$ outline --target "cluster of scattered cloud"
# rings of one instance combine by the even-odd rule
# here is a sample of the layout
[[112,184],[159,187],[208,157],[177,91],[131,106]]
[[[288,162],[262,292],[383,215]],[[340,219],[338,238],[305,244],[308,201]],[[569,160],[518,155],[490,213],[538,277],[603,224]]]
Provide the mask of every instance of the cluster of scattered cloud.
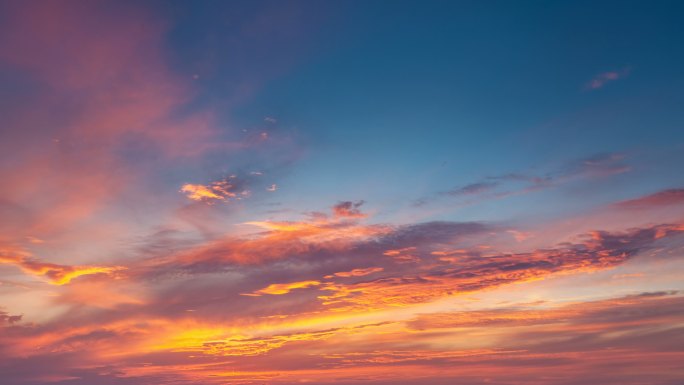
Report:
[[[510,239],[510,227],[473,222],[431,222],[396,225],[366,223],[372,218],[360,210],[362,202],[344,201],[330,207],[330,214],[314,213],[302,220],[250,222],[259,232],[226,236],[205,244],[157,245],[153,256],[142,255],[122,267],[74,267],[40,263],[27,257],[4,257],[4,262],[69,289],[54,299],[73,310],[38,326],[29,326],[21,316],[0,313],[6,331],[0,337],[4,345],[2,371],[14,364],[12,384],[37,382],[43,378],[22,370],[21,366],[47,359],[56,363],[78,356],[82,364],[42,368],[40,375],[80,384],[95,379],[136,383],[220,383],[227,380],[247,384],[318,380],[323,375],[332,383],[342,383],[359,374],[371,382],[396,381],[409,385],[425,379],[411,367],[418,365],[441,371],[444,380],[462,375],[476,380],[482,376],[459,367],[458,363],[495,368],[510,359],[526,370],[556,365],[550,357],[561,357],[567,365],[585,365],[574,355],[579,351],[600,361],[608,345],[613,362],[629,362],[646,348],[661,351],[663,361],[642,363],[640,369],[652,371],[673,366],[678,353],[662,348],[674,340],[673,332],[657,332],[658,327],[681,322],[679,291],[564,304],[541,301],[436,313],[423,310],[439,301],[469,302],[466,297],[503,289],[512,285],[531,285],[558,277],[598,273],[659,254],[683,241],[684,223],[661,224],[615,231],[594,231],[573,237],[579,241],[516,253],[498,250],[497,246]],[[94,307],[79,292],[91,290],[110,305]],[[79,280],[76,275],[116,274],[115,280]],[[617,204],[609,206],[617,210],[631,210],[631,205]],[[484,334],[498,336],[494,345],[489,338],[474,338]],[[110,368],[112,353],[122,357]],[[400,368],[398,378],[387,367]],[[229,361],[215,361],[216,357],[226,357]],[[651,201],[650,195],[636,200]],[[261,369],[269,361],[269,371]]]
[[[557,217],[538,223],[462,221],[444,215],[426,218],[375,216],[393,203],[377,206],[372,201],[330,199],[327,209],[304,191],[287,202],[265,201],[281,197],[279,173],[301,155],[299,147],[282,128],[286,118],[260,117],[257,127],[243,128],[203,105],[197,85],[213,75],[205,63],[195,63],[187,74],[167,50],[172,24],[144,4],[124,2],[83,2],[75,4],[55,1],[46,3],[0,2],[0,78],[16,79],[3,106],[0,148],[0,377],[2,385],[185,384],[288,385],[296,383],[349,384],[546,384],[643,384],[672,385],[682,381],[684,287],[680,286],[684,251],[684,218],[676,217],[684,204],[684,189],[674,188],[605,205],[589,231],[579,230]],[[422,204],[443,199],[470,201],[503,198],[626,173],[632,169],[623,154],[609,153],[581,159],[543,173],[509,173],[481,178],[426,197]],[[264,43],[264,47],[248,46],[259,57],[270,48],[285,51],[281,23],[301,24],[299,12],[275,4],[276,11],[236,22],[236,30]],[[254,95],[260,83],[253,74],[266,69],[258,65],[230,76],[247,78],[230,96],[229,108]],[[587,87],[594,90],[628,75],[629,69],[597,75]],[[611,222],[605,212],[643,218],[639,225]],[[528,244],[531,236],[553,227],[560,234]],[[266,216],[248,208],[279,205]],[[579,222],[590,215],[577,212]]]

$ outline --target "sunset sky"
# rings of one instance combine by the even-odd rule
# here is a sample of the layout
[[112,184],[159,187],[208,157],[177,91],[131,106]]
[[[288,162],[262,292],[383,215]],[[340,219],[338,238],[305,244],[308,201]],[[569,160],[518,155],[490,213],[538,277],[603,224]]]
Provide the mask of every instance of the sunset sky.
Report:
[[0,0],[0,385],[426,385],[683,385],[684,379],[684,1],[400,1],[178,1]]

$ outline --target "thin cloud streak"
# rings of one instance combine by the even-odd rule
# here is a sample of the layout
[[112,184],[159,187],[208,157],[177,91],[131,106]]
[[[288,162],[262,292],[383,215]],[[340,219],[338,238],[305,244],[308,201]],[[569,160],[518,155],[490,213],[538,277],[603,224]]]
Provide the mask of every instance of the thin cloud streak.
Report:
[[594,90],[599,89],[604,87],[607,83],[616,81],[629,75],[632,69],[628,67],[618,71],[610,71],[598,74],[590,81],[585,85],[585,89]]

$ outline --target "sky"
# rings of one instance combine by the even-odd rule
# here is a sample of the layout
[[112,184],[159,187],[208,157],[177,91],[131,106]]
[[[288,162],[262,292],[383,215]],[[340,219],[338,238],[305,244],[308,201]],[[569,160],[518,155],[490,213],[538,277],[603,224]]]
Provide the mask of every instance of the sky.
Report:
[[312,1],[173,1],[0,0],[0,382],[4,385],[295,385],[455,385],[681,385],[684,381],[684,155],[684,3],[677,1]]

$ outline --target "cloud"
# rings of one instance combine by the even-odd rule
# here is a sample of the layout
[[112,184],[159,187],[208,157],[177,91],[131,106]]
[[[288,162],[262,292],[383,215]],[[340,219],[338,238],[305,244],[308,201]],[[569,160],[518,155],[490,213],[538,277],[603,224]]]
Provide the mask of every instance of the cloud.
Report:
[[[370,310],[387,307],[403,307],[426,302],[460,293],[472,292],[489,289],[513,283],[532,281],[558,273],[575,273],[596,271],[617,266],[650,248],[659,240],[665,237],[675,237],[683,232],[680,225],[661,225],[616,233],[598,232],[584,235],[587,241],[583,243],[559,245],[554,248],[536,250],[531,252],[510,254],[489,253],[485,256],[474,250],[462,255],[457,262],[443,259],[438,255],[429,254],[411,249],[411,258],[423,260],[419,267],[403,268],[402,264],[385,267],[383,276],[374,280],[347,284],[338,283],[321,288],[332,293],[320,297],[325,305],[347,311],[363,309]],[[389,250],[388,256],[402,255],[402,250]]]
[[[225,196],[224,196],[222,191],[218,190],[215,186],[210,186],[208,187],[203,185],[189,184],[184,184],[181,188],[180,192],[186,193],[189,199],[199,201],[215,199],[220,200],[225,200]],[[236,194],[229,193],[232,198]],[[216,188],[217,192],[214,191]]]
[[[174,271],[201,273],[231,268],[235,265],[265,265],[286,259],[306,261],[321,260],[335,260],[343,252],[359,258],[368,258],[373,255],[381,255],[391,247],[437,247],[446,243],[456,242],[466,237],[479,235],[491,231],[491,226],[473,222],[430,222],[398,226],[378,224],[364,225],[357,222],[358,217],[330,217],[322,214],[306,221],[255,221],[244,223],[266,230],[260,233],[243,237],[227,236],[188,250],[179,251],[173,255],[152,259],[147,267],[151,274]],[[324,275],[334,274],[337,270]]]
[[415,247],[405,247],[407,248],[396,249],[392,249],[384,251],[383,255],[390,257],[395,261],[399,263],[416,263],[420,262],[420,258],[415,255],[417,248]]
[[[419,316],[405,323],[387,316],[393,323],[357,328],[365,317],[398,308],[406,309],[461,294],[488,291],[508,284],[534,281],[557,274],[592,272],[617,266],[634,257],[678,239],[684,228],[676,224],[655,226],[616,232],[599,231],[581,236],[581,242],[518,253],[508,253],[480,248],[479,238],[497,231],[508,240],[510,227],[498,228],[476,223],[431,222],[396,226],[366,225],[330,217],[290,223],[264,223],[263,232],[222,240],[213,252],[226,254],[203,269],[189,271],[203,274],[202,280],[186,275],[137,275],[151,260],[129,267],[126,286],[139,281],[157,288],[144,303],[125,302],[109,308],[73,310],[39,328],[22,329],[21,341],[6,358],[28,353],[29,360],[38,360],[39,354],[75,353],[91,368],[109,362],[109,354],[122,354],[115,371],[144,382],[165,383],[155,375],[174,373],[172,380],[182,384],[224,382],[227,378],[219,375],[229,364],[232,372],[242,372],[246,381],[253,381],[265,359],[284,382],[318,378],[325,374],[341,380],[375,366],[377,373],[387,377],[387,366],[405,371],[409,362],[450,371],[445,378],[459,377],[467,365],[509,362],[529,368],[548,359],[545,354],[563,354],[564,359],[571,359],[570,348],[594,349],[601,345],[587,343],[591,331],[602,327],[599,341],[608,338],[626,348],[640,345],[629,340],[644,333],[658,346],[667,339],[644,329],[629,329],[638,324],[629,314],[648,324],[668,324],[678,315],[668,315],[664,301],[651,308],[626,307],[672,297],[672,293],[651,293],[614,301],[609,304],[546,309],[544,304],[512,306],[458,313]],[[248,265],[229,264],[240,244],[260,263]],[[188,266],[181,256],[194,251],[177,250],[180,254],[166,261],[169,265],[151,265],[153,269]],[[398,255],[412,255],[421,259],[419,264],[405,264],[393,259]],[[407,371],[392,381],[420,381],[415,372]],[[611,337],[610,330],[627,330],[624,340]],[[554,333],[568,349],[552,348]],[[278,258],[261,255],[266,250],[277,250]],[[291,242],[299,243],[302,249],[282,249]],[[211,361],[217,357],[230,357],[230,364]],[[501,345],[481,336],[496,334]],[[38,352],[28,350],[39,341],[42,347]],[[188,353],[194,356],[193,363],[186,362]],[[441,260],[446,254],[459,260]],[[323,326],[338,322],[345,327]],[[450,338],[459,332],[464,338]],[[466,339],[476,346],[464,346]],[[42,373],[63,373],[57,369]],[[375,266],[367,267],[371,257]]]
[[[224,338],[183,349],[195,356],[197,366],[170,366],[166,363],[152,361],[148,367],[160,370],[196,373],[198,377],[185,379],[188,384],[202,379],[208,383],[220,383],[227,378],[220,374],[230,367],[232,381],[273,381],[284,384],[306,382],[351,384],[362,379],[365,383],[415,385],[426,382],[447,385],[456,380],[465,384],[488,383],[508,383],[512,375],[531,383],[553,371],[555,383],[579,385],[601,379],[602,383],[629,383],[634,380],[666,384],[677,383],[680,358],[681,328],[669,326],[682,321],[682,296],[671,293],[621,297],[550,307],[529,305],[491,310],[465,311],[424,314],[410,320],[347,327],[269,334],[261,336]],[[627,372],[604,370],[617,364],[635,369]],[[230,362],[203,361],[203,357],[230,357]],[[258,370],[264,361],[269,362],[269,371]]]
[[[411,364],[419,365],[423,373],[427,370],[441,375],[430,377],[431,383],[447,384],[455,380],[467,384],[486,382],[507,384],[512,375],[529,381],[547,376],[549,371],[555,372],[552,383],[567,384],[591,383],[600,376],[603,383],[630,383],[635,375],[640,377],[637,381],[643,380],[666,384],[675,383],[678,374],[676,361],[682,350],[676,347],[681,341],[681,328],[668,326],[681,322],[684,318],[682,311],[682,296],[666,295],[620,297],[551,307],[524,306],[483,310],[424,314],[406,322],[409,331],[392,330],[384,332],[383,338],[376,338],[372,349],[364,348],[364,344],[348,341],[353,345],[324,356],[325,367],[346,368],[357,373],[361,370],[383,366],[402,372],[391,380],[386,377],[374,380],[380,383],[418,384],[426,379],[417,371],[406,370]],[[617,363],[633,365],[635,372],[604,371]],[[490,341],[486,336],[496,335]]]
[[14,255],[0,254],[0,263],[15,265],[28,274],[47,278],[51,284],[58,285],[64,285],[68,284],[74,279],[83,276],[100,274],[114,276],[117,272],[127,269],[122,266],[70,266],[41,262],[31,258],[22,256]]
[[359,277],[364,276],[383,271],[384,269],[381,267],[370,267],[368,268],[361,268],[350,270],[352,271],[339,272],[326,276],[326,278],[341,277]]
[[629,172],[632,168],[624,163],[625,155],[620,153],[602,153],[572,162],[567,165],[558,172],[556,178],[561,179],[577,177],[604,177]]
[[605,86],[607,83],[612,82],[625,77],[629,75],[632,70],[628,67],[618,71],[612,71],[601,73],[597,75],[590,81],[584,87],[591,90],[599,89]]
[[228,236],[202,245],[194,249],[181,251],[174,255],[157,259],[151,272],[158,272],[167,269],[201,272],[205,270],[214,271],[218,268],[231,266],[235,264],[262,264],[285,259],[312,258],[319,254],[332,255],[352,247],[358,243],[390,230],[382,226],[361,226],[351,223],[307,222],[282,222],[265,221],[245,223],[267,230],[257,235],[245,238]]
[[0,326],[4,324],[6,324],[11,325],[21,321],[23,316],[21,315],[10,315],[4,311],[0,310]]
[[278,284],[272,284],[264,288],[248,294],[243,294],[241,295],[256,296],[260,296],[265,294],[272,295],[281,295],[286,294],[293,290],[298,289],[303,289],[321,285],[321,282],[317,281],[309,280],[311,281],[305,281],[288,283]]
[[451,190],[444,192],[444,194],[453,196],[476,195],[494,190],[500,183],[494,182],[477,182],[468,185]]
[[[675,259],[682,224],[662,225],[622,231],[596,231],[570,243],[507,252],[510,233],[522,239],[526,235],[506,225],[426,219],[372,224],[363,201],[341,201],[324,213],[313,213],[301,219],[259,218],[221,208],[238,205],[202,205],[244,199],[249,190],[266,195],[277,185],[257,184],[261,174],[276,175],[270,164],[283,165],[297,158],[289,139],[278,132],[275,119],[267,118],[254,129],[233,131],[209,111],[197,110],[201,82],[241,85],[229,103],[255,93],[257,82],[242,82],[245,74],[264,72],[261,65],[241,71],[231,67],[243,53],[256,52],[260,63],[280,62],[261,58],[268,50],[240,37],[207,30],[222,45],[239,43],[219,68],[237,82],[213,78],[206,62],[183,76],[184,63],[168,63],[168,31],[181,32],[188,27],[163,20],[149,4],[52,2],[41,5],[0,4],[5,22],[0,27],[0,65],[22,88],[8,99],[0,129],[12,139],[0,142],[0,241],[19,244],[32,252],[10,250],[0,254],[3,275],[24,271],[22,287],[0,287],[8,311],[0,311],[0,365],[4,385],[55,383],[69,385],[112,384],[293,384],[297,383],[454,384],[508,383],[513,376],[522,383],[583,381],[587,383],[622,384],[626,376],[642,383],[664,383],[681,372],[681,337],[680,302],[654,292],[608,303],[555,309],[502,307],[449,314],[415,316],[439,301],[465,301],[463,296],[558,275],[590,273],[619,266],[634,258],[668,247]],[[495,197],[550,188],[570,181],[618,174],[628,169],[619,153],[588,158],[544,173],[506,174],[478,180],[445,193],[457,198]],[[268,47],[287,54],[290,37],[282,26],[310,10],[289,5],[280,14],[255,9],[257,23],[243,23],[241,11],[214,15],[233,29],[269,42]],[[267,170],[217,180],[228,164],[235,170]],[[221,53],[198,44],[196,52],[209,58]],[[196,227],[178,213],[186,207],[193,211]],[[282,205],[290,213],[310,208]],[[604,369],[618,366],[632,373]],[[102,258],[118,258],[110,266]],[[36,277],[53,285],[33,283]]]
[[528,239],[534,235],[532,233],[514,230],[507,230],[507,232],[511,234],[518,242],[522,242]]
[[359,208],[366,202],[360,201],[355,202],[349,201],[343,201],[333,206],[332,210],[335,217],[354,218],[363,218],[367,216],[367,215],[361,212]]
[[[146,220],[154,220],[173,211],[166,203],[176,189],[157,172],[170,169],[182,162],[187,165],[211,152],[230,153],[238,147],[234,142],[219,137],[212,114],[199,108],[185,108],[197,94],[193,84],[169,66],[166,35],[172,26],[147,5],[127,3],[91,3],[78,5],[70,2],[57,1],[43,4],[23,4],[19,2],[3,2],[0,6],[3,22],[0,26],[0,68],[3,80],[14,78],[13,92],[22,96],[1,107],[5,121],[0,130],[0,157],[0,170],[3,188],[0,192],[1,237],[16,242],[27,239],[42,240],[44,244],[31,246],[57,255],[90,254],[90,261],[80,263],[97,265],[97,254],[119,252],[114,245],[135,234],[143,225],[129,216],[132,211],[145,210]],[[152,211],[152,202],[160,204]]]
[[485,223],[477,222],[431,221],[427,222],[408,224],[394,227],[394,231],[388,233],[382,236],[380,240],[383,244],[402,247],[415,247],[423,245],[429,245],[433,248],[443,244],[452,244],[457,243],[467,237],[488,233],[496,230],[497,226]]
[[577,303],[549,308],[545,307],[523,306],[507,308],[498,308],[491,310],[468,311],[448,313],[437,313],[421,315],[407,324],[412,328],[429,330],[434,329],[472,327],[502,326],[506,327],[527,326],[551,324],[594,324],[619,323],[630,324],[638,322],[646,323],[650,319],[657,319],[662,322],[664,316],[684,316],[684,313],[672,305],[684,302],[684,298],[673,292],[651,292],[599,301]]
[[668,189],[634,199],[618,202],[614,204],[615,207],[625,209],[642,209],[658,207],[665,207],[684,203],[684,189]]
[[624,162],[625,156],[620,153],[604,153],[568,162],[542,175],[537,175],[522,173],[508,173],[500,175],[488,176],[478,181],[446,191],[441,192],[431,198],[424,197],[415,202],[414,206],[422,206],[440,196],[449,196],[453,198],[468,199],[470,203],[490,199],[498,199],[545,190],[578,181],[609,177],[630,171],[631,167]]
[[232,175],[224,179],[213,182],[207,185],[195,184],[185,184],[181,187],[180,192],[184,193],[190,200],[210,203],[214,201],[223,201],[240,200],[250,195],[250,191],[245,188],[246,181],[239,179],[236,175]]
[[[655,242],[675,236],[683,230],[679,225],[661,225],[620,232],[596,231],[582,236],[583,242],[566,244],[527,252],[505,253],[483,247],[477,240],[489,237],[510,238],[510,228],[498,229],[478,223],[433,222],[395,227],[346,223],[312,221],[308,222],[266,222],[253,224],[267,228],[266,232],[241,238],[224,239],[210,246],[181,252],[171,257],[148,262],[141,272],[154,275],[182,272],[186,274],[211,274],[222,271],[240,272],[245,280],[240,292],[255,295],[292,293],[292,289],[306,288],[320,290],[319,302],[306,302],[307,309],[348,310],[378,309],[424,303],[456,294],[483,290],[513,283],[535,280],[556,274],[590,272],[614,267],[651,248]],[[370,268],[361,267],[372,257],[377,265]],[[270,283],[288,277],[293,283]],[[334,282],[334,278],[350,278],[350,282]],[[456,246],[457,251],[443,251]]]

